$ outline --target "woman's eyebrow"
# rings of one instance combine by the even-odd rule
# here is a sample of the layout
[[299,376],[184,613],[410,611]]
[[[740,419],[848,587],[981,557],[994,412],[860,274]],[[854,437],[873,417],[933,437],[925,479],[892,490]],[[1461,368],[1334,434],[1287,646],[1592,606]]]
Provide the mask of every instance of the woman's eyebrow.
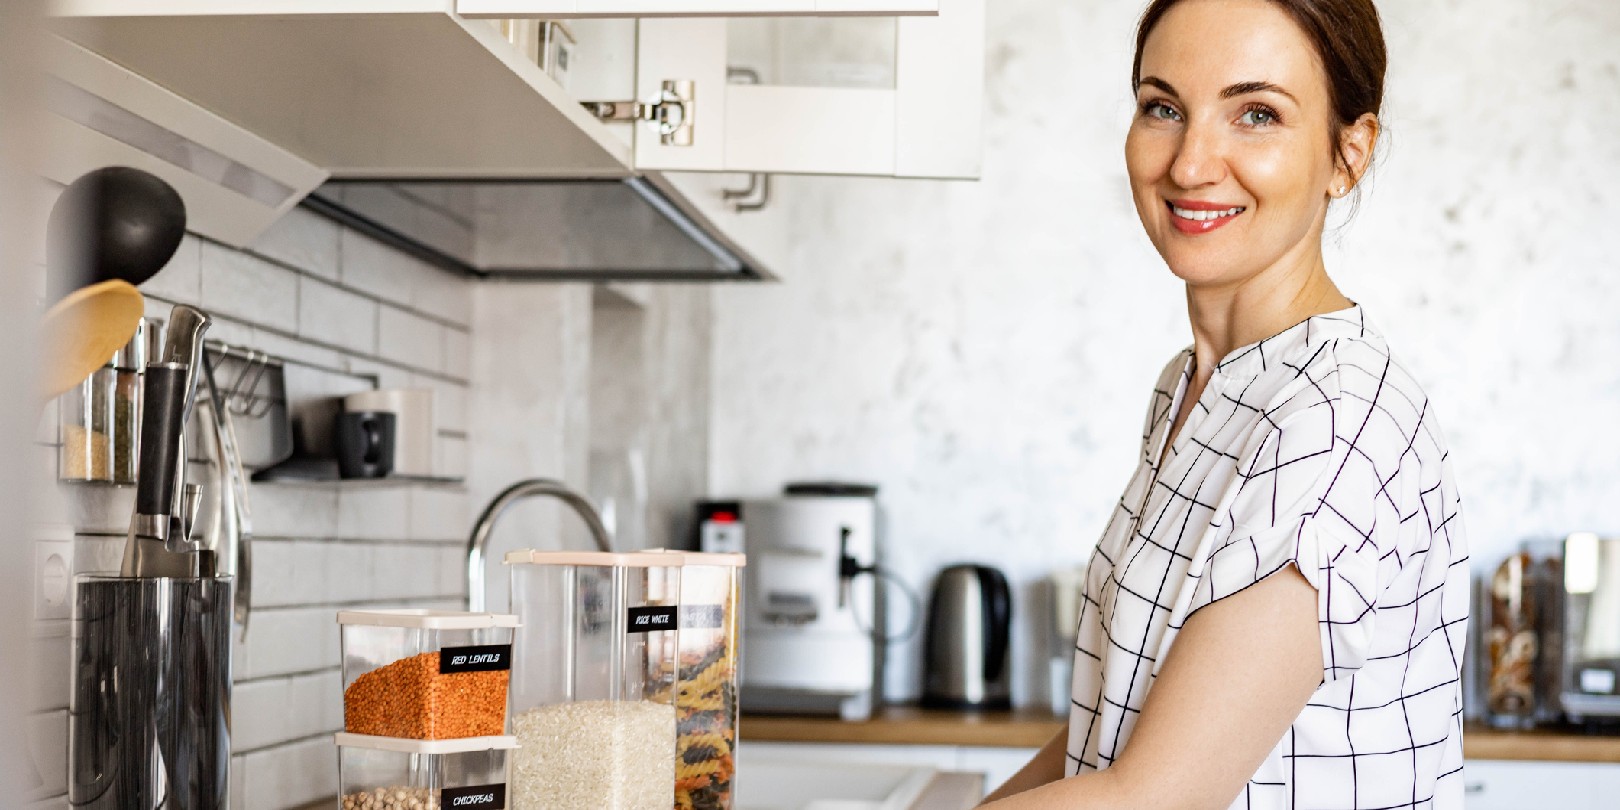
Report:
[[1249,81],[1231,85],[1222,90],[1221,96],[1224,100],[1247,94],[1259,92],[1271,92],[1279,94],[1298,104],[1298,100],[1282,87],[1273,83],[1262,81]]
[[1176,90],[1167,82],[1154,76],[1142,77],[1138,82],[1138,90],[1143,85],[1153,86],[1172,96],[1180,97]]

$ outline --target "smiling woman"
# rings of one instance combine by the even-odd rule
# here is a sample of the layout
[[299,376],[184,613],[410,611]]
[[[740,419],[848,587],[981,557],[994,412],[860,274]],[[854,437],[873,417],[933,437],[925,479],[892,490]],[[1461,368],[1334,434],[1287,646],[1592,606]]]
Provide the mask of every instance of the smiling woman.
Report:
[[1132,80],[1138,109],[1125,143],[1127,174],[1143,229],[1172,273],[1184,282],[1193,343],[1166,365],[1150,400],[1139,463],[1092,557],[1080,616],[1070,725],[989,800],[995,808],[1329,808],[1339,810],[1462,808],[1460,668],[1468,613],[1467,546],[1447,446],[1422,388],[1397,361],[1360,306],[1345,297],[1327,274],[1320,245],[1328,207],[1363,180],[1378,138],[1386,50],[1373,0],[1154,0],[1140,21]]

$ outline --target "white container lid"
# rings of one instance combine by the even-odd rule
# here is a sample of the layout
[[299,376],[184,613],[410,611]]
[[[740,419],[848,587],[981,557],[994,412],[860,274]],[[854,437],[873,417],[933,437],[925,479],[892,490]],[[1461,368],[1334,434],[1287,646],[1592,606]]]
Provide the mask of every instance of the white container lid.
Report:
[[496,627],[513,628],[521,626],[517,616],[508,614],[478,613],[416,609],[385,609],[381,610],[350,610],[338,611],[337,620],[340,625],[376,626],[421,629],[448,630],[479,629]]
[[356,734],[338,731],[334,736],[336,744],[341,747],[360,748],[416,754],[449,754],[519,748],[516,736],[488,736],[439,740],[424,740]]
[[741,567],[746,566],[746,555],[739,553],[705,553],[660,549],[628,552],[545,551],[526,549],[507,553],[504,558],[505,564],[512,565],[520,564],[562,566],[623,567],[680,567],[688,565],[703,565]]

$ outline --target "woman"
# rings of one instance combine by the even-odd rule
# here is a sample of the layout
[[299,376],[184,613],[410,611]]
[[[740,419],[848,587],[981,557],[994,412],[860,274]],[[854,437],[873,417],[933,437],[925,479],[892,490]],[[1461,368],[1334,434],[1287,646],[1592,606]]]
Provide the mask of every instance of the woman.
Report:
[[1170,270],[1184,281],[1194,343],[1166,366],[1151,400],[1139,466],[1092,556],[1080,620],[1070,725],[989,800],[997,810],[1028,808],[1462,808],[1460,676],[1468,608],[1467,551],[1446,447],[1426,398],[1358,306],[1343,295],[1325,273],[1320,241],[1329,204],[1353,191],[1369,167],[1378,133],[1386,50],[1372,0],[1153,0],[1139,26],[1133,83],[1140,108],[1126,140],[1127,168],[1139,218]]

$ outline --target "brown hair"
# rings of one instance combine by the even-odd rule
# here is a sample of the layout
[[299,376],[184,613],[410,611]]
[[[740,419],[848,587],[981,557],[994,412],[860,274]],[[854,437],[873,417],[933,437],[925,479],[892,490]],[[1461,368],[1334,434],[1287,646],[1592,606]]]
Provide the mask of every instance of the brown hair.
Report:
[[[1323,66],[1328,82],[1329,102],[1333,114],[1334,152],[1341,165],[1348,165],[1336,134],[1366,113],[1379,114],[1383,98],[1387,54],[1378,12],[1372,0],[1267,0],[1291,17],[1312,44]],[[1163,16],[1182,0],[1152,0],[1139,21],[1132,73],[1133,92],[1139,85],[1143,49],[1148,36]]]

